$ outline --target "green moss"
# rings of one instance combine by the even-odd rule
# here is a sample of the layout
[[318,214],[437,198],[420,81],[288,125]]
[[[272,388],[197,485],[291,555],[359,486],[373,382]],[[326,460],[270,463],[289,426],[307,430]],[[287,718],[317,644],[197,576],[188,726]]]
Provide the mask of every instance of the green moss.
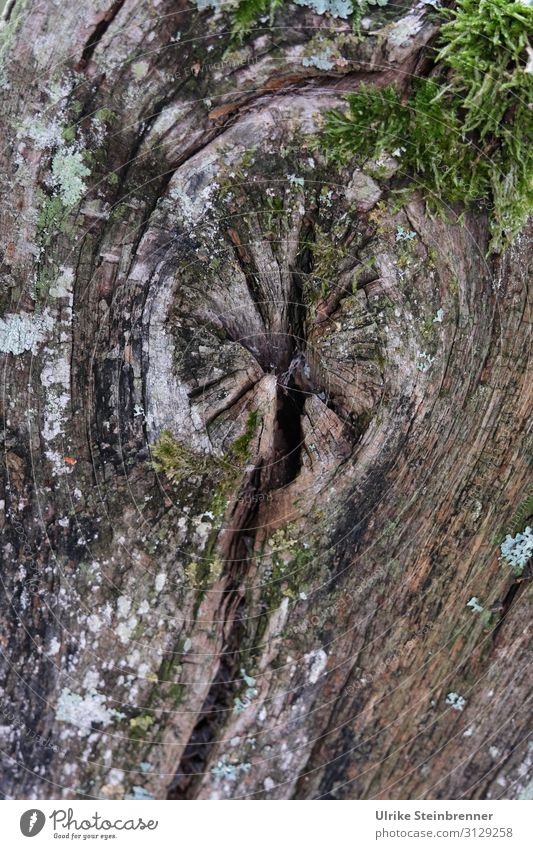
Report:
[[225,463],[212,455],[203,454],[194,451],[176,439],[170,430],[164,429],[151,449],[152,457],[152,466],[156,472],[165,474],[171,483],[178,483],[182,480],[194,475],[203,475],[216,468],[225,467]]
[[216,583],[220,576],[224,567],[224,561],[212,553],[215,546],[219,531],[216,527],[212,533],[207,546],[205,555],[200,562],[192,561],[187,564],[184,568],[184,574],[187,588],[191,590],[195,594],[194,613],[196,614],[203,599],[207,591]]
[[186,693],[186,685],[178,683],[172,683],[168,688],[168,696],[171,700],[174,705],[179,704],[183,699]]
[[130,719],[129,722],[130,728],[135,732],[139,732],[141,735],[147,731],[153,725],[154,721],[153,716],[146,714],[140,715]]
[[36,294],[39,298],[47,294],[57,278],[57,271],[54,265],[52,269],[40,267],[37,275],[36,288]]
[[[49,197],[40,192],[41,203],[37,221],[37,243],[41,249],[48,249],[60,233],[68,232],[67,212],[60,197]],[[59,271],[57,262],[47,252],[46,263],[40,259],[38,264],[35,290],[37,297],[46,294],[57,278]]]
[[176,655],[171,656],[163,659],[160,666],[157,678],[159,682],[165,683],[170,680],[177,662],[176,659]]
[[113,123],[117,118],[116,114],[113,110],[104,107],[100,109],[95,112],[94,117],[99,121],[103,123]]
[[242,0],[238,4],[232,15],[233,22],[232,31],[232,35],[234,39],[241,40],[258,24],[260,18],[267,16],[270,27],[272,25],[275,13],[285,2],[285,0]]
[[199,589],[200,585],[199,576],[200,569],[199,565],[196,561],[192,561],[184,567],[184,573],[187,585],[188,586],[195,591]]
[[450,279],[449,284],[449,290],[452,296],[456,296],[458,294],[459,290],[459,284],[457,276],[453,275]]
[[[146,760],[151,747],[161,739],[161,727],[156,723],[157,711],[162,707],[167,710],[170,704],[175,707],[182,701],[186,687],[174,679],[179,676],[181,670],[180,659],[184,641],[180,641],[172,657],[164,658],[157,673],[150,673],[146,679],[153,683],[148,701],[144,708],[145,711],[149,710],[152,712],[137,715],[129,720],[130,732],[130,755],[136,757],[143,751],[143,759]],[[139,746],[144,743],[148,747],[141,750]],[[150,731],[149,740],[146,733]]]
[[261,419],[259,411],[253,410],[248,416],[243,434],[234,441],[226,457],[217,457],[213,455],[196,452],[176,439],[170,430],[166,429],[162,431],[158,439],[152,447],[152,466],[156,472],[165,474],[172,483],[177,483],[193,475],[213,474],[218,481],[213,500],[217,514],[225,503],[228,487],[235,482],[235,463],[244,463],[250,458],[250,446]]
[[162,700],[166,703],[168,699],[175,705],[181,701],[185,692],[185,686],[175,679],[181,674],[181,666],[180,661],[183,648],[183,641],[180,641],[173,656],[162,661],[157,678],[157,684],[153,692],[153,696],[150,703],[154,705],[161,702]]
[[244,433],[234,441],[231,450],[232,455],[237,462],[245,462],[249,459],[250,453],[250,445],[252,440],[256,433],[261,418],[258,410],[253,410],[248,416]]
[[74,141],[76,134],[76,126],[69,126],[63,130],[62,134],[64,141],[68,143]]
[[442,212],[448,204],[482,202],[491,214],[491,251],[500,252],[523,225],[533,206],[533,120],[530,107],[533,96],[533,75],[525,70],[529,35],[533,28],[533,7],[504,0],[459,0],[454,11],[442,10],[450,20],[441,27],[439,46],[431,79],[416,79],[412,82],[407,103],[394,85],[379,90],[372,86],[363,86],[355,93],[347,95],[347,110],[328,113],[321,143],[332,158],[343,164],[355,156],[365,159],[375,158],[384,152],[400,158],[401,168],[424,193],[429,204]]
[[422,325],[422,336],[428,343],[434,340],[436,332],[435,324],[431,315],[424,317]]
[[123,203],[118,203],[112,210],[110,214],[110,220],[115,221],[127,220],[130,210],[127,204]]
[[66,215],[66,211],[60,197],[45,197],[40,209],[37,221],[37,231],[40,245],[44,247],[48,247],[54,238],[61,229]]
[[266,543],[266,548],[270,549],[272,566],[270,574],[265,582],[266,600],[270,609],[277,608],[284,596],[295,600],[304,587],[304,582],[308,564],[312,561],[314,554],[312,546],[301,543],[295,526],[290,523],[271,534]]
[[276,236],[278,235],[280,226],[287,218],[287,213],[284,206],[283,198],[278,196],[272,196],[267,194],[264,198],[263,206],[261,213],[265,220],[265,234]]

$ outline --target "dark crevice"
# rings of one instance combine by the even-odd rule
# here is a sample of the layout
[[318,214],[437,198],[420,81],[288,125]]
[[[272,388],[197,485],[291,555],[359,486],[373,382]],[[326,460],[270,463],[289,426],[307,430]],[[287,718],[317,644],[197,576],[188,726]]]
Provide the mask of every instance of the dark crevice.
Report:
[[105,34],[107,30],[118,14],[126,0],[115,0],[100,22],[96,26],[86,43],[82,53],[80,64],[81,68],[86,67],[93,55],[98,44]]
[[[256,532],[254,528],[257,505],[253,504],[241,520],[241,527],[235,530],[229,546],[225,573],[229,583],[224,594],[224,619],[223,631],[230,630],[220,655],[220,664],[203,705],[197,722],[193,729],[166,798],[181,800],[197,798],[197,792],[208,763],[212,749],[216,745],[218,736],[232,708],[238,689],[241,648],[247,636],[245,605],[240,587],[249,567]],[[259,488],[261,476],[259,469],[254,476],[254,484]]]
[[274,445],[275,463],[272,468],[271,479],[271,489],[277,489],[285,486],[296,478],[301,468],[301,448],[303,440],[301,421],[306,397],[306,393],[299,391],[292,375],[288,384],[278,388],[275,441]]
[[[213,681],[181,759],[176,773],[168,792],[168,799],[182,800],[195,798],[197,789],[205,770],[211,748],[216,742],[218,733],[233,704],[235,680],[238,673],[239,647],[244,628],[239,613],[240,605],[222,656],[218,672]],[[227,601],[231,608],[232,598]]]
[[291,275],[291,289],[288,300],[288,321],[291,344],[289,352],[292,357],[287,369],[278,380],[276,423],[274,447],[274,464],[272,468],[270,484],[272,489],[284,487],[297,477],[301,468],[301,457],[303,441],[302,420],[306,398],[317,390],[311,380],[311,373],[305,357],[306,312],[303,295],[304,281],[311,271],[313,263],[312,245],[314,238],[314,229],[312,219],[305,218],[303,231],[300,235],[300,242],[303,246],[297,257]]
[[10,20],[17,0],[8,0],[3,11],[2,15],[0,16],[0,20],[3,20],[6,24]]

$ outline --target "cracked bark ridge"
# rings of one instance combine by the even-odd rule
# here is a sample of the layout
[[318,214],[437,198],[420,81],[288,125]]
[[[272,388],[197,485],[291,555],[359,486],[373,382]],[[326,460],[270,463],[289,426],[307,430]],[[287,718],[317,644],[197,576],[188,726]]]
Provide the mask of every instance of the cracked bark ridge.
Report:
[[[311,144],[322,114],[363,81],[408,86],[409,75],[427,73],[434,27],[426,8],[374,9],[371,35],[359,42],[347,24],[295,7],[281,13],[281,29],[258,34],[228,56],[228,17],[167,0],[34,4],[15,0],[1,33],[3,99],[0,210],[2,214],[3,491],[2,532],[3,794],[20,798],[167,798],[514,798],[531,793],[527,743],[530,580],[516,581],[499,559],[498,539],[527,489],[531,416],[530,329],[531,232],[523,233],[504,258],[486,260],[487,222],[475,209],[457,224],[432,219],[415,192],[401,206],[391,189],[399,178],[394,158],[382,163],[379,179],[355,167],[335,170]],[[67,208],[56,201],[61,185],[53,164],[58,151],[82,155],[90,173],[69,184],[79,199]],[[153,468],[152,449],[166,429],[173,433],[181,465],[173,480]],[[319,36],[340,43],[342,59],[328,72],[302,63]],[[466,699],[463,712],[445,704],[450,691]],[[472,595],[482,600],[483,616],[466,607]]]

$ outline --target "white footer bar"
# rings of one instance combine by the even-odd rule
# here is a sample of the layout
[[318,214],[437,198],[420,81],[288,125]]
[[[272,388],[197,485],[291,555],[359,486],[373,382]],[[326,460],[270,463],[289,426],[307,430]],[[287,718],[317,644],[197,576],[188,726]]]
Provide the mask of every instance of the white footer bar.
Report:
[[345,801],[330,805],[326,802],[252,801],[219,802],[215,801],[4,801],[2,840],[4,846],[49,847],[80,845],[128,847],[185,847],[189,849],[238,849],[243,846],[258,849],[354,849],[401,847],[431,849],[491,847],[524,849],[533,846],[532,802],[524,801],[377,801]]

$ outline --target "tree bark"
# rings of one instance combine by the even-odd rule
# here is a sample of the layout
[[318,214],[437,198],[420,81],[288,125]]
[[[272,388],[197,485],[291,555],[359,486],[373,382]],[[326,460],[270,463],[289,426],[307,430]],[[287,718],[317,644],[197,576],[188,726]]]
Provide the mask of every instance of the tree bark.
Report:
[[[3,496],[2,505],[2,793],[15,798],[424,798],[530,798],[533,793],[528,742],[531,581],[515,578],[500,558],[499,543],[531,480],[531,231],[523,232],[504,256],[487,258],[488,226],[484,210],[450,210],[448,221],[430,215],[420,195],[392,192],[399,164],[389,156],[373,178],[354,165],[339,170],[312,144],[324,113],[363,82],[408,84],[411,75],[425,72],[437,26],[423,5],[371,9],[365,39],[354,36],[349,23],[290,5],[236,48],[229,45],[230,14],[167,0],[16,1],[6,4],[0,37],[2,108],[1,197]],[[333,39],[338,52],[327,71],[306,61],[320,37]],[[166,430],[173,434],[174,466],[165,473],[154,459]],[[445,702],[450,692],[466,700],[462,711]],[[483,612],[466,607],[475,596]]]

